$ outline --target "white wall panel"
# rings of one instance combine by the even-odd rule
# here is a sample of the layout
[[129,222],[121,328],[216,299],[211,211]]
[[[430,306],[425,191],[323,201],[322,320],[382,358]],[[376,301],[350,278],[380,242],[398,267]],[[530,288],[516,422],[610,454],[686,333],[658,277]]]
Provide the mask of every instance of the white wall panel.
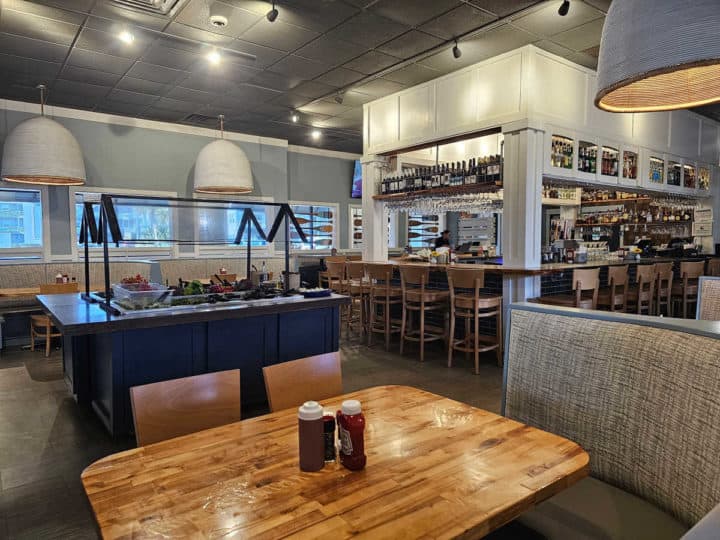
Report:
[[399,138],[398,133],[398,96],[396,95],[370,103],[368,107],[369,112],[368,117],[369,127],[368,132],[370,148],[375,148],[397,142]]
[[632,141],[633,131],[633,114],[609,113],[601,110],[594,105],[594,97],[596,93],[597,77],[592,75],[587,77],[588,95],[587,99],[588,111],[587,126],[595,132],[604,136],[619,139],[625,141]]
[[672,153],[691,158],[697,158],[699,153],[699,118],[685,110],[679,110],[670,112],[671,117],[670,126],[670,147]]
[[435,112],[432,101],[432,87],[429,85],[424,85],[416,88],[408,92],[400,94],[399,98],[400,140],[402,141],[431,138],[434,133],[434,120]]
[[633,139],[636,144],[664,151],[668,149],[668,139],[670,114],[666,112],[655,112],[651,113],[637,113],[633,114]]
[[521,55],[517,54],[487,65],[481,65],[478,69],[477,89],[478,99],[478,120],[482,122],[489,119],[521,112],[521,96],[522,62]]
[[539,114],[557,119],[564,120],[566,124],[568,119],[572,120],[572,125],[583,125],[585,120],[586,100],[587,93],[586,88],[586,73],[547,56],[539,51],[534,58],[534,75],[528,92],[533,92],[534,111]]
[[437,126],[437,131],[442,134],[461,131],[465,127],[475,124],[477,120],[478,102],[477,70],[466,71],[438,80],[436,84]]
[[720,142],[718,139],[718,126],[709,120],[702,120],[701,137],[701,159],[710,163],[718,164],[718,155],[720,151]]

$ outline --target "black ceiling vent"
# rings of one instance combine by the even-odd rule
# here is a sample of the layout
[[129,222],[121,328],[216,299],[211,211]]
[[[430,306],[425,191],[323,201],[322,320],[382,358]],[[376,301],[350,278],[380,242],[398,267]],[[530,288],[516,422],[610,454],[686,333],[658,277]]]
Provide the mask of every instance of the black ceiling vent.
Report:
[[196,125],[210,125],[215,126],[218,122],[217,116],[210,116],[199,114],[194,113],[190,114],[182,119],[181,122]]
[[110,0],[111,3],[122,7],[135,10],[162,16],[171,16],[189,1],[187,0]]

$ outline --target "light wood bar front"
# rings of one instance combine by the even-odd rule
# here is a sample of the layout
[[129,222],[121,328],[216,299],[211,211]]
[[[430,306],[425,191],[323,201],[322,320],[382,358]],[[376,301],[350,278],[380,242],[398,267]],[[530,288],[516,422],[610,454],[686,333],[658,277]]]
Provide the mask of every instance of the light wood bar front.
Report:
[[589,455],[574,442],[474,407],[411,387],[380,386],[322,401],[326,409],[336,410],[344,399],[360,399],[366,419],[365,444],[367,467],[354,473],[333,462],[317,473],[302,473],[298,466],[297,410],[293,408],[108,456],[87,467],[81,479],[104,538],[285,538],[480,538],[589,474]]

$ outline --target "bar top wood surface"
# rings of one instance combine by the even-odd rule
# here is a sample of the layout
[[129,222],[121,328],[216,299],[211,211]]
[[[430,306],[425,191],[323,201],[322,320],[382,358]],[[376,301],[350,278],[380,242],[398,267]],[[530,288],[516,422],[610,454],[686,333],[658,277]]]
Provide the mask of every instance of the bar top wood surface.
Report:
[[290,409],[108,456],[87,467],[82,474],[82,482],[104,538],[191,538],[246,537],[275,539],[290,536],[300,538],[467,538],[480,537],[517,517],[521,513],[585,477],[589,472],[589,455],[574,442],[500,416],[422,390],[403,386],[380,386],[326,400],[322,405],[335,411],[344,399],[360,399],[366,419],[365,444],[368,464],[363,471],[352,472],[333,462],[317,473],[300,472],[298,465],[297,410]]

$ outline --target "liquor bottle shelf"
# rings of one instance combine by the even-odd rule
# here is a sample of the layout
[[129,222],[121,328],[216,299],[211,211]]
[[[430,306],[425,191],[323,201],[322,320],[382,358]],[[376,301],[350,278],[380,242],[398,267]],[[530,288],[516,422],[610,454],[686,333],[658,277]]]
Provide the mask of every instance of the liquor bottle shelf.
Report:
[[483,193],[493,193],[502,189],[502,186],[487,183],[485,184],[470,184],[458,186],[452,186],[436,188],[389,194],[377,194],[373,196],[373,200],[413,200],[418,198],[436,196],[444,196],[468,194]]
[[619,222],[611,223],[583,224],[576,224],[575,228],[609,227],[620,226],[650,227],[663,226],[686,225],[692,224],[692,220],[685,220],[681,221],[671,221],[653,222],[623,223]]
[[652,198],[645,196],[643,197],[639,197],[620,199],[597,200],[589,201],[581,201],[581,206],[607,205],[614,204],[622,204],[628,202],[635,202],[650,201]]

